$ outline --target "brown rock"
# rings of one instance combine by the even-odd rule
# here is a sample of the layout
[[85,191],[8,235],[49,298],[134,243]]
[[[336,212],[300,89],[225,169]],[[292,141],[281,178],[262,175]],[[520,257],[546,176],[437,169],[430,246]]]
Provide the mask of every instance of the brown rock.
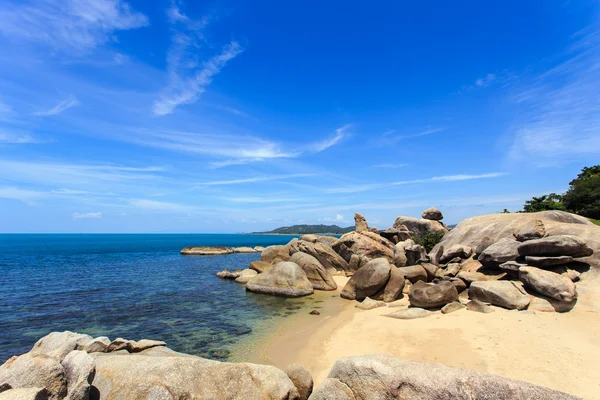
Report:
[[443,282],[433,285],[427,285],[423,287],[414,286],[409,295],[410,304],[415,307],[428,308],[437,308],[454,301],[458,300],[458,293],[455,286],[450,282]]
[[518,251],[521,256],[561,256],[584,257],[590,256],[595,252],[580,238],[573,235],[556,235],[534,240],[531,240],[523,243],[519,246]]
[[446,304],[440,311],[444,314],[448,314],[466,308],[466,306],[457,301],[454,301],[454,302]]
[[351,300],[362,300],[378,292],[388,281],[390,277],[391,266],[386,258],[379,258],[369,262],[354,273],[343,289],[340,295],[343,298]]
[[530,301],[529,295],[519,287],[510,281],[476,281],[471,284],[469,290],[469,296],[471,299],[480,301],[509,309],[523,310],[529,305]]
[[554,257],[542,256],[526,256],[525,259],[528,265],[540,268],[546,268],[555,266],[560,265],[564,265],[569,263],[573,261],[573,257],[569,256],[558,256]]
[[331,274],[335,274],[339,272],[344,272],[349,271],[348,263],[330,247],[320,243],[312,243],[303,241],[299,241],[299,251],[310,255],[317,259],[320,264]]
[[370,230],[369,229],[366,219],[361,214],[357,213],[354,214],[355,226],[355,231],[359,233],[366,231]]
[[404,278],[412,283],[416,283],[418,281],[427,281],[427,273],[425,269],[424,269],[422,265],[412,265],[414,266],[406,267],[398,268],[398,269],[404,277]]
[[335,281],[329,273],[316,258],[308,254],[301,252],[297,252],[291,256],[290,261],[299,265],[304,271],[308,279],[316,290],[323,290],[328,291],[337,289],[337,285]]
[[423,211],[422,216],[423,219],[438,221],[443,219],[443,215],[439,209],[433,207],[427,209]]
[[277,245],[273,246],[268,246],[261,254],[261,261],[275,265],[274,264],[284,261],[288,261],[290,257],[290,251],[289,246],[285,245]]
[[474,311],[482,313],[489,313],[493,312],[493,309],[484,303],[478,300],[472,300],[468,302],[466,306],[469,311]]
[[250,279],[246,285],[246,289],[249,291],[286,297],[298,297],[312,294],[314,290],[304,271],[298,264],[291,262],[279,262],[271,269]]
[[537,219],[531,219],[525,221],[523,225],[516,230],[513,234],[517,241],[523,242],[528,240],[532,240],[545,237],[546,236],[546,232],[544,224],[541,220]]
[[299,394],[299,400],[307,400],[312,392],[313,390],[313,380],[311,375],[309,371],[305,368],[299,364],[293,363],[288,366],[285,370],[285,372],[293,383],[297,389]]
[[391,267],[390,277],[389,280],[385,286],[383,294],[383,302],[389,303],[395,301],[402,293],[405,283],[405,279],[402,273],[399,269],[395,267]]
[[515,261],[519,255],[518,248],[521,243],[511,238],[505,238],[498,241],[484,250],[479,256],[478,259],[482,264],[484,266],[488,268],[496,268],[501,264],[511,261]]
[[258,273],[262,273],[272,268],[273,265],[269,263],[262,261],[254,261],[250,263],[249,268],[250,269],[254,270]]
[[519,279],[529,288],[540,294],[560,301],[569,303],[577,299],[577,292],[575,284],[567,277],[558,274],[533,267],[521,267],[519,271]]

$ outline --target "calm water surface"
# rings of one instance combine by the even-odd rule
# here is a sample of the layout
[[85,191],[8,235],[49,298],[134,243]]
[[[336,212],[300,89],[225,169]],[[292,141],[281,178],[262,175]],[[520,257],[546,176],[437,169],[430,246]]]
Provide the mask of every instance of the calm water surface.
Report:
[[291,305],[311,300],[286,299],[245,292],[244,286],[216,278],[215,273],[224,269],[244,269],[250,262],[260,258],[259,254],[236,254],[221,256],[182,256],[178,252],[187,245],[262,246],[287,243],[294,236],[260,235],[163,235],[159,234],[137,235],[76,235],[66,234],[44,235],[0,235],[0,363],[15,354],[27,352],[38,338],[52,331],[70,330],[97,336],[122,337],[130,339],[153,338],[164,340],[174,350],[217,359],[227,359],[229,352],[243,336],[260,330],[261,323],[274,317],[293,314]]

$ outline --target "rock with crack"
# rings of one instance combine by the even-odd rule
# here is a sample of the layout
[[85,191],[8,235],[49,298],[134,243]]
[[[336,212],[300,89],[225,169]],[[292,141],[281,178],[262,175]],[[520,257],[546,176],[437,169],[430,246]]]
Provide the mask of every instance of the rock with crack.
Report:
[[297,252],[291,256],[290,261],[299,265],[304,271],[308,279],[316,290],[320,290],[329,291],[337,289],[337,284],[331,275],[321,264],[316,258],[308,254],[301,252]]

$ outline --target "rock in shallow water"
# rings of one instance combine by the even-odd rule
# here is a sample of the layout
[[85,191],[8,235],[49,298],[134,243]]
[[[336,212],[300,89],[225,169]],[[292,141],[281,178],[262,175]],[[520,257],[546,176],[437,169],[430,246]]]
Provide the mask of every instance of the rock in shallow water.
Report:
[[311,283],[308,279],[303,269],[295,263],[291,262],[281,262],[276,264],[273,268],[250,279],[246,285],[246,289],[253,292],[276,295],[286,297],[298,297],[308,295],[313,293],[313,287]]

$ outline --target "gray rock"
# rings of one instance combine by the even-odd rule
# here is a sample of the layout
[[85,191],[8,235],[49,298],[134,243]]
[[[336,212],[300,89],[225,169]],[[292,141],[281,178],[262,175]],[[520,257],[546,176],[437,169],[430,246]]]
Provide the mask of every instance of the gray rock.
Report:
[[546,268],[555,266],[560,265],[564,265],[569,263],[573,261],[573,258],[570,256],[559,256],[555,257],[541,256],[526,256],[525,258],[528,265],[540,268]]
[[366,231],[370,230],[369,229],[367,222],[364,216],[358,213],[354,213],[355,227],[355,231],[359,233]]
[[513,273],[518,273],[519,269],[524,266],[527,266],[527,264],[523,264],[516,261],[509,261],[499,265],[498,268],[505,271]]
[[50,393],[44,388],[34,387],[29,388],[25,388],[11,389],[6,391],[0,392],[0,400],[48,400],[50,397]]
[[268,294],[286,297],[298,297],[312,294],[314,290],[304,271],[298,264],[291,262],[279,262],[271,269],[250,279],[246,285],[246,290],[259,293]]
[[386,307],[386,306],[385,302],[381,301],[374,300],[368,297],[354,307],[359,309],[366,310],[370,310],[381,307]]
[[523,310],[529,305],[530,301],[529,295],[519,287],[510,281],[475,281],[470,285],[469,292],[469,297],[474,300],[478,300],[486,303],[490,303],[494,305],[509,309]]
[[332,247],[330,247],[321,243],[312,243],[304,241],[299,241],[299,251],[310,255],[317,259],[320,264],[331,274],[334,274],[338,272],[350,272],[348,265],[345,259],[335,252]]
[[387,303],[395,301],[402,293],[405,283],[405,279],[401,271],[400,271],[395,267],[391,267],[390,277],[389,280],[385,286],[383,294],[383,301]]
[[0,385],[7,384],[14,389],[25,388],[43,388],[47,389],[52,399],[63,399],[67,394],[67,381],[63,367],[57,358],[39,353],[35,354],[31,352],[17,357],[12,357],[0,367]]
[[466,308],[466,306],[457,301],[454,302],[450,303],[449,303],[444,306],[440,311],[444,314],[448,314]]
[[299,394],[299,400],[307,400],[311,394],[313,390],[313,379],[309,371],[301,365],[294,363],[288,366],[285,370],[285,372],[293,383],[297,389]]
[[583,240],[576,236],[572,235],[556,235],[534,240],[531,240],[523,243],[519,246],[518,251],[521,256],[561,256],[584,257],[591,256],[594,252]]
[[420,265],[425,269],[427,276],[427,280],[430,281],[432,280],[436,277],[436,273],[438,272],[438,266],[434,264],[425,262],[422,262],[418,265]]
[[578,298],[575,284],[567,277],[558,274],[533,267],[521,267],[519,271],[519,279],[529,288],[540,294],[560,301],[569,303]]
[[436,208],[432,207],[423,211],[422,216],[423,219],[438,221],[443,219],[443,215],[441,211]]
[[422,265],[413,265],[413,266],[398,268],[398,269],[404,277],[404,278],[412,283],[416,283],[418,281],[427,281],[428,274]]
[[439,262],[443,264],[446,263],[455,258],[458,257],[462,259],[466,259],[470,257],[473,253],[472,248],[468,246],[460,244],[456,244],[444,250]]
[[261,260],[266,263],[275,264],[282,261],[288,261],[290,257],[290,251],[289,246],[285,245],[275,245],[273,246],[269,246],[262,251],[261,256]]
[[338,360],[334,365],[328,376],[329,379],[336,379],[351,389],[356,399],[369,400],[386,400],[390,399],[415,400],[536,400],[573,400],[578,398],[571,395],[525,382],[488,374],[445,366],[440,364],[404,360],[384,355],[366,355]]
[[240,274],[235,280],[236,283],[245,284],[247,284],[250,280],[258,275],[257,271],[256,271],[252,269],[243,269]]
[[518,248],[521,243],[511,238],[505,238],[498,241],[484,250],[478,257],[478,261],[485,267],[492,268],[496,268],[501,264],[511,261],[515,261],[519,255]]
[[321,290],[328,291],[337,289],[337,284],[330,274],[321,264],[316,258],[308,254],[301,252],[297,252],[291,256],[290,261],[296,263],[303,269],[312,285],[315,290]]
[[312,394],[309,399],[312,400],[356,400],[356,399],[352,391],[349,387],[337,379],[326,378],[315,390]]
[[388,282],[390,275],[391,267],[387,259],[383,258],[379,258],[369,262],[357,270],[352,276],[341,292],[340,297],[347,299],[360,301],[378,292]]
[[76,350],[68,354],[64,359],[62,363],[67,381],[68,391],[68,400],[88,400],[90,395],[91,385],[95,375],[95,361],[87,352]]
[[577,299],[570,302],[565,302],[556,300],[552,298],[541,295],[534,295],[536,296],[531,296],[529,310],[544,312],[557,312],[561,313],[571,311],[577,303]]
[[397,319],[414,319],[426,317],[434,313],[433,312],[426,310],[422,308],[414,307],[402,310],[399,310],[389,314],[384,314],[384,316]]
[[527,221],[513,233],[513,236],[520,242],[542,238],[546,236],[546,232],[544,224],[541,220],[537,219],[532,219]]
[[441,307],[458,299],[458,293],[455,285],[450,282],[445,281],[438,284],[434,284],[419,286],[415,285],[409,295],[410,304],[414,307],[427,308],[436,308]]
[[469,311],[473,311],[483,313],[489,313],[493,312],[493,309],[484,303],[478,300],[472,300],[468,302],[466,306]]

